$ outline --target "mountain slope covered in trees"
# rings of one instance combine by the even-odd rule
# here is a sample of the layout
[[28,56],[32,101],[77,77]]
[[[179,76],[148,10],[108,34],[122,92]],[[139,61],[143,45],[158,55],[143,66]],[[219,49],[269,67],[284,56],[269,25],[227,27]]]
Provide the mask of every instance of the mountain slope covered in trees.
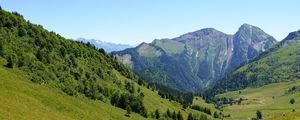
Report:
[[[0,119],[124,119],[169,118],[174,117],[177,119],[187,118],[189,113],[196,115],[203,116],[208,120],[211,116],[202,112],[193,110],[183,105],[184,98],[177,98],[171,99],[170,95],[160,94],[155,89],[148,86],[128,68],[117,60],[116,57],[109,55],[102,49],[98,49],[94,46],[88,43],[76,42],[65,38],[53,32],[46,31],[41,25],[33,24],[23,18],[23,16],[16,12],[10,13],[0,9],[0,70],[1,74],[0,87],[1,90]],[[171,116],[164,116],[167,110],[172,113]],[[194,98],[191,96],[190,101]]]
[[132,68],[134,72],[151,84],[165,89],[166,87],[173,88],[176,90],[187,92],[188,91],[193,92],[198,91],[212,82],[221,78],[230,73],[245,62],[249,61],[276,43],[276,40],[259,28],[248,24],[243,24],[234,35],[226,34],[212,28],[207,28],[185,34],[176,38],[168,39],[154,40],[151,44],[143,43],[135,48],[127,49],[123,51],[114,52],[123,63]]

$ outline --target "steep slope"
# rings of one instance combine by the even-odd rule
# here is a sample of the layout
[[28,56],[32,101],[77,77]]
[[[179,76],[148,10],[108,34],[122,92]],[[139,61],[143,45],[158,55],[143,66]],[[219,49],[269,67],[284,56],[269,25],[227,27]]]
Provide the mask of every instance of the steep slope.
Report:
[[88,42],[92,44],[97,48],[103,48],[105,51],[109,52],[116,51],[120,51],[128,48],[132,48],[133,46],[125,44],[119,44],[107,42],[99,40],[93,39],[92,39],[79,38],[75,40],[77,41],[81,41],[85,43],[89,43]]
[[276,43],[275,39],[257,27],[246,24],[243,24],[239,29],[237,33],[233,35],[226,34],[212,28],[208,28],[185,34],[176,38],[156,40],[149,44],[143,43],[135,48],[113,53],[125,64],[132,68],[134,72],[150,83],[174,88],[181,91],[197,91],[208,85],[210,83],[223,77],[244,63],[250,60]]
[[282,41],[265,52],[260,55],[248,64],[241,67],[234,72],[230,75],[223,79],[217,82],[209,89],[204,93],[209,96],[228,91],[234,90],[243,89],[247,87],[258,87],[267,84],[277,82],[287,81],[298,80],[300,79],[300,46],[299,42],[300,38],[300,31],[296,31],[291,33]]
[[[130,108],[134,112],[139,113],[145,116],[148,114],[143,104],[143,97],[134,91],[133,83],[141,80],[128,68],[116,60],[116,58],[110,56],[102,49],[98,49],[90,44],[85,44],[66,39],[55,33],[47,31],[40,25],[36,25],[24,20],[22,16],[16,12],[10,13],[0,9],[0,58],[4,58],[4,63],[7,68],[18,69],[27,74],[28,79],[36,83],[49,85],[60,89],[69,95],[74,96],[78,94],[83,94],[90,99],[99,100],[106,102],[110,102],[115,105],[123,109]],[[119,79],[119,76],[125,76],[128,80]]]
[[[123,116],[127,113],[125,110],[118,108],[106,103],[89,99],[82,95],[74,96],[70,96],[62,92],[58,89],[53,88],[43,85],[35,84],[23,77],[23,73],[21,71],[13,70],[8,70],[4,68],[0,67],[0,74],[1,78],[0,85],[0,119],[14,119],[23,120],[36,119],[51,120],[56,119],[73,120],[77,119],[88,120],[96,119],[100,120],[117,119],[122,120],[130,118]],[[132,113],[130,119],[135,120],[141,120],[145,119],[145,118],[135,113]]]
[[[82,94],[78,94],[75,96],[70,96],[66,94],[59,89],[49,86],[36,84],[26,79],[26,74],[19,70],[0,67],[0,74],[1,78],[0,83],[0,119],[16,119],[21,120],[36,119],[51,120],[56,119],[73,120],[77,119],[86,120],[96,120],[94,119],[103,120],[124,120],[128,119],[133,120],[142,120],[147,119],[140,115],[135,113],[131,113],[130,117],[124,116],[127,114],[126,110],[116,107],[106,102],[96,100],[92,100],[86,97]],[[173,112],[174,111],[181,111],[182,114],[185,120],[188,114],[188,113],[199,114],[197,115],[205,114],[198,111],[193,110],[189,108],[182,111],[182,106],[176,102],[161,98],[157,93],[157,91],[153,91],[137,84],[134,86],[139,87],[145,96],[144,102],[146,107],[149,112],[149,118],[151,115],[157,108],[160,112],[161,116],[168,109]],[[1,59],[1,65],[3,65],[3,59]]]
[[166,97],[161,97],[155,89],[148,86],[128,68],[124,65],[118,62],[116,58],[107,54],[103,49],[98,49],[93,45],[66,39],[56,33],[47,31],[40,25],[36,25],[24,20],[22,16],[16,12],[11,13],[0,9],[0,94],[0,119],[96,119],[137,119],[154,118],[158,116],[161,118],[171,118],[163,115],[167,109],[175,113],[171,115],[186,118],[189,113],[197,114],[201,115],[201,112],[192,110],[189,108],[182,110],[182,104],[173,100],[163,99]]

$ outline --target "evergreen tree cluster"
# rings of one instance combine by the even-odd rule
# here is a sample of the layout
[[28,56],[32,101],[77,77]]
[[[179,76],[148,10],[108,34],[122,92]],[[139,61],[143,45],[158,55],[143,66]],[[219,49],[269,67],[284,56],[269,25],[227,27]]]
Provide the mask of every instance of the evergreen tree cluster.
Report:
[[184,120],[183,116],[181,112],[181,111],[176,112],[176,111],[171,112],[168,108],[167,111],[165,113],[161,113],[158,109],[152,114],[152,118],[159,119],[161,119],[166,120],[164,119],[171,120]]
[[198,115],[190,113],[189,112],[187,120],[209,120],[209,118],[205,115],[204,114]]
[[197,105],[192,105],[191,108],[192,109],[202,112],[203,112],[209,115],[212,115],[212,113],[210,109],[206,107],[204,107]]

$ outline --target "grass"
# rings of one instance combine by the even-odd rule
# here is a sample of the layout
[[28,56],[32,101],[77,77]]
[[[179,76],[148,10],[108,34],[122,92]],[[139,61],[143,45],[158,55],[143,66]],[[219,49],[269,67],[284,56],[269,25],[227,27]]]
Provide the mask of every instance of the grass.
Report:
[[[268,85],[258,88],[248,88],[243,90],[239,90],[242,92],[237,91],[229,92],[219,95],[216,96],[219,97],[225,97],[237,99],[242,98],[247,100],[242,101],[241,105],[233,104],[235,105],[230,106],[226,106],[224,109],[224,113],[227,114],[231,114],[231,117],[228,119],[234,119],[232,120],[241,119],[249,119],[256,116],[256,112],[257,110],[261,110],[265,119],[278,120],[279,118],[282,119],[290,120],[295,119],[300,119],[300,113],[299,115],[300,107],[300,94],[299,92],[294,94],[286,94],[285,91],[286,91],[294,86],[300,85],[300,81],[292,81],[294,82],[276,83]],[[290,104],[289,102],[293,97],[296,101],[297,102],[294,104]],[[296,112],[291,112],[294,108]]]
[[[92,120],[96,119],[101,120],[122,120],[126,119],[135,120],[140,120],[147,119],[137,114],[132,112],[129,118],[125,116],[126,112],[125,110],[115,107],[108,103],[103,102],[98,100],[92,100],[87,98],[81,94],[74,96],[69,96],[60,90],[54,87],[50,87],[44,83],[44,85],[36,84],[26,79],[26,75],[20,71],[16,69],[8,69],[0,66],[0,119],[15,119],[22,120],[33,119],[54,120],[52,119],[61,120],[70,120],[75,119],[88,120]],[[145,94],[144,101],[145,106],[150,114],[153,113],[157,108],[162,112],[160,113],[165,113],[167,109],[178,112],[180,110],[184,117],[186,119],[189,112],[196,114],[205,114],[191,109],[190,108],[183,110],[181,105],[176,102],[161,98],[157,93],[157,91],[153,91],[145,87],[139,86],[135,83],[135,88],[139,87],[144,94]],[[127,80],[124,76],[123,80]]]
[[145,118],[137,114],[132,113],[130,118],[124,116],[126,113],[126,111],[110,105],[111,104],[104,103],[100,101],[91,100],[87,98],[82,95],[74,96],[69,96],[57,89],[48,87],[44,85],[35,84],[25,79],[21,72],[16,70],[7,69],[0,67],[0,74],[1,78],[0,83],[0,119],[16,119],[20,120],[31,119],[52,119],[62,120],[81,119],[85,120],[92,119],[106,120],[115,119],[126,119],[141,120]]
[[183,43],[175,41],[176,40],[167,39],[164,39],[160,40],[155,40],[153,43],[157,46],[158,46],[164,50],[168,55],[171,55],[178,54],[184,51],[184,47],[185,45]]

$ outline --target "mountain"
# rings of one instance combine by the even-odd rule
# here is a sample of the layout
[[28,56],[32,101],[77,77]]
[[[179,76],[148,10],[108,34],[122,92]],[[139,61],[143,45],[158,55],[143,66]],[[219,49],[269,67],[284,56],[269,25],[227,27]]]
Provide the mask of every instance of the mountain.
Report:
[[107,42],[99,40],[93,39],[92,39],[79,38],[75,40],[77,41],[81,41],[85,43],[89,43],[88,42],[94,45],[96,45],[94,46],[98,48],[102,48],[106,51],[109,52],[116,51],[120,51],[128,48],[132,48],[133,46],[126,44],[119,44]]
[[207,96],[211,96],[228,91],[238,90],[243,89],[249,87],[259,87],[267,84],[274,83],[289,81],[300,80],[300,30],[291,33],[283,40],[279,43],[275,45],[268,50],[264,52],[254,59],[249,63],[241,67],[234,72],[228,76],[212,85],[209,89],[204,92]]
[[[0,8],[0,106],[0,119],[78,119],[90,120],[99,119],[105,119],[120,120],[129,119],[138,120],[155,118],[170,119],[171,116],[163,116],[167,111],[172,112],[172,116],[186,119],[189,114],[198,115],[207,118],[213,118],[209,114],[186,107],[185,97],[178,97],[162,94],[154,88],[150,87],[127,67],[118,61],[115,57],[108,54],[102,49],[98,49],[94,46],[90,44],[67,39],[54,32],[51,32],[45,29],[40,25],[33,24],[23,18],[23,16],[16,12],[6,12]],[[190,103],[193,102],[193,96],[188,96]]]
[[227,75],[246,62],[252,59],[275,44],[276,40],[259,28],[248,24],[243,24],[235,34],[233,35],[226,34],[213,28],[207,28],[185,34],[172,39],[168,39],[154,40],[151,44],[143,43],[136,47],[117,52],[113,52],[122,62],[131,68],[137,74],[151,84],[155,86],[164,86],[182,91],[197,91],[202,89],[211,83]]

